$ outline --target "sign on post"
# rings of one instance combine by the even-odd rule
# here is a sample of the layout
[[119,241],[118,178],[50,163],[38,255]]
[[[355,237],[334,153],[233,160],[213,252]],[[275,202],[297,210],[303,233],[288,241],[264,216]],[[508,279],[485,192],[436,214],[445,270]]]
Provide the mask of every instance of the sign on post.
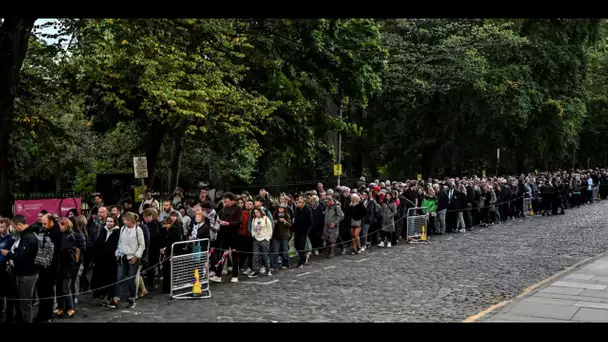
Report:
[[482,177],[486,177],[486,171],[484,168],[482,171]]
[[422,180],[422,174],[417,174],[417,180],[420,181]]
[[335,164],[334,167],[334,176],[341,176],[342,174],[342,165],[340,164]]
[[146,157],[135,157],[133,158],[134,168],[134,172],[135,178],[148,178],[147,160]]

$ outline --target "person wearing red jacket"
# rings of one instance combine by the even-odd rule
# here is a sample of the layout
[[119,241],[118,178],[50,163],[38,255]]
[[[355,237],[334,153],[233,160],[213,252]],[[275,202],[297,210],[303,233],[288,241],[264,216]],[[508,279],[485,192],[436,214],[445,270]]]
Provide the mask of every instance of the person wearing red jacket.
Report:
[[252,273],[252,259],[251,257],[252,253],[253,239],[249,233],[248,228],[252,211],[254,207],[253,200],[247,199],[245,202],[245,207],[242,212],[241,225],[239,232],[239,245],[238,249],[240,254],[239,261],[239,269],[244,269],[243,274],[248,275]]

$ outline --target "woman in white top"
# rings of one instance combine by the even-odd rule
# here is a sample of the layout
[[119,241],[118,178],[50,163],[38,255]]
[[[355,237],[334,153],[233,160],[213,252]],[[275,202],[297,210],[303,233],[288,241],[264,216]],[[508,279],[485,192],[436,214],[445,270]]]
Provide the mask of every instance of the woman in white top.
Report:
[[121,227],[119,238],[118,247],[115,253],[117,260],[117,281],[114,296],[114,300],[107,307],[116,308],[120,299],[120,295],[122,291],[122,286],[123,282],[127,282],[129,289],[128,308],[134,308],[136,296],[136,276],[145,248],[145,241],[142,229],[136,224],[137,220],[135,214],[128,212],[123,215],[125,226]]
[[271,267],[269,254],[270,252],[270,241],[272,237],[273,229],[272,223],[269,218],[265,214],[263,209],[259,207],[253,208],[253,218],[251,224],[251,232],[253,239],[253,270],[254,272],[247,276],[250,278],[254,278],[258,277],[261,266],[260,258],[262,258],[267,270],[267,275],[271,277]]

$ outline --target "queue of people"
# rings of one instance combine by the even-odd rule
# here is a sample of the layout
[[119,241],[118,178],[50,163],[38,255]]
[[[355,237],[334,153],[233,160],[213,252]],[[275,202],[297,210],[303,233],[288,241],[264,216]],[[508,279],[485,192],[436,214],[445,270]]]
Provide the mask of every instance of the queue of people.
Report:
[[[361,254],[372,248],[390,248],[409,238],[405,218],[409,215],[427,215],[430,235],[470,231],[476,227],[502,223],[531,212],[547,215],[564,214],[566,209],[590,203],[595,200],[594,188],[599,185],[599,197],[604,198],[608,192],[608,175],[603,169],[581,172],[558,172],[502,177],[480,177],[476,176],[396,182],[376,180],[368,184],[363,176],[353,189],[343,186],[325,190],[320,182],[317,189],[293,195],[284,193],[273,199],[264,188],[254,197],[248,193],[237,195],[227,191],[216,201],[208,197],[207,190],[203,188],[196,203],[186,200],[183,190],[178,188],[170,199],[160,202],[153,198],[150,190],[145,191],[144,200],[137,208],[130,198],[117,205],[104,206],[102,194],[96,194],[95,203],[88,218],[71,209],[66,218],[40,211],[37,221],[30,225],[22,215],[0,219],[0,295],[4,321],[33,322],[50,322],[56,318],[70,318],[76,314],[79,293],[91,291],[96,302],[107,308],[118,308],[122,299],[126,298],[126,308],[134,308],[138,300],[157,288],[169,294],[171,273],[169,259],[171,255],[193,252],[192,244],[174,245],[182,241],[210,239],[210,282],[223,283],[226,275],[235,284],[242,277],[252,278],[268,276],[292,267],[301,268],[307,265],[311,256],[323,253],[327,259],[334,257],[338,247],[341,254]],[[33,315],[33,305],[38,305],[37,316]]]

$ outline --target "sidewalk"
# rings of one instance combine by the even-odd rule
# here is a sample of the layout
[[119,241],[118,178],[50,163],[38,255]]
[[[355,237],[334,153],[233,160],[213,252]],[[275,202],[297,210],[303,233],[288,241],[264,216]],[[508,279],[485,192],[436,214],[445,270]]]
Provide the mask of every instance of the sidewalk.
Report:
[[538,289],[530,294],[507,305],[495,311],[481,321],[488,322],[608,322],[608,253],[588,264],[569,273],[547,285]]

